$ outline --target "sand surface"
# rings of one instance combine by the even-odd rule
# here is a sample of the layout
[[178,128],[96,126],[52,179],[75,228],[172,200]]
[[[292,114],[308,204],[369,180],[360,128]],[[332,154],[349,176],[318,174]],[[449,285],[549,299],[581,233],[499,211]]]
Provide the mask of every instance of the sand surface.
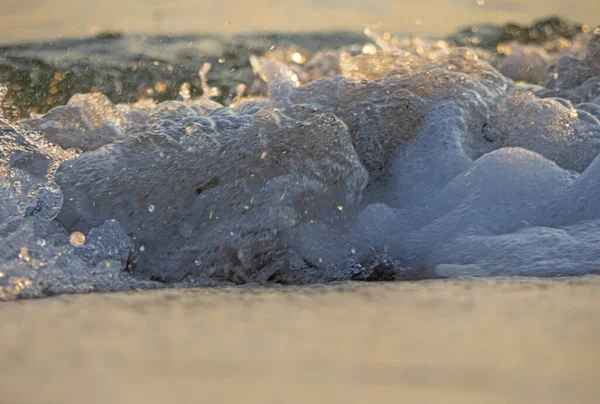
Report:
[[530,279],[435,281],[382,284],[355,284],[274,289],[199,289],[65,296],[0,304],[0,403],[365,403],[597,403],[600,395],[600,276],[556,280],[534,280]]

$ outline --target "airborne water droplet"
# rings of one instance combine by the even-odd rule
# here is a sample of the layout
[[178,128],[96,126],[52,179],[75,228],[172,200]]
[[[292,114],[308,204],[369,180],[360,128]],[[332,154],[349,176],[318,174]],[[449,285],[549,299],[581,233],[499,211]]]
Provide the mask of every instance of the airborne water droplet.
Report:
[[70,245],[71,244],[76,247],[80,247],[84,245],[86,240],[86,238],[84,234],[80,232],[72,232],[69,238]]

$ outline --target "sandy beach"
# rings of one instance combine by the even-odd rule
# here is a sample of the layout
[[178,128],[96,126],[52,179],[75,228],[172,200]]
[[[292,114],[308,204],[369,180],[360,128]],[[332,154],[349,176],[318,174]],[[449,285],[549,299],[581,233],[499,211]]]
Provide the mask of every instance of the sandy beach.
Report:
[[0,304],[0,402],[18,404],[87,403],[243,402],[250,403],[381,403],[415,402],[437,403],[595,403],[600,395],[600,276],[551,280],[521,279],[434,281],[381,284],[344,283],[339,285],[273,289],[193,289],[68,296]]

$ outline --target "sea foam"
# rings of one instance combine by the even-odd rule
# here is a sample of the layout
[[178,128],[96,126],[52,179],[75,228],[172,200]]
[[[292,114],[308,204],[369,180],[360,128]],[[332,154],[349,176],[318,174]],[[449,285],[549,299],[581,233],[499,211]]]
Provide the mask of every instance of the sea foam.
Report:
[[67,104],[18,122],[0,118],[0,297],[6,299],[62,293],[185,285],[253,284],[301,284],[339,280],[385,280],[433,277],[526,275],[531,276],[581,275],[600,271],[600,61],[600,34],[592,32],[579,37],[579,51],[512,43],[500,54],[479,47],[465,48],[449,42],[394,37],[367,30],[375,45],[318,52],[310,58],[287,62],[276,54],[254,55],[249,62],[268,92],[264,97],[244,96],[243,89],[227,107],[213,101],[210,87],[203,78],[204,96],[191,98],[183,85],[179,99],[157,103],[147,100],[117,105],[100,93],[73,95]]

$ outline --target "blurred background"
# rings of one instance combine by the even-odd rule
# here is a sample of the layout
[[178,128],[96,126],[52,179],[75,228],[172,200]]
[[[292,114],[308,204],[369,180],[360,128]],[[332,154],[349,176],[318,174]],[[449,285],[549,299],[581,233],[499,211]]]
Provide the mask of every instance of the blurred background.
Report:
[[461,27],[476,23],[503,24],[509,22],[528,24],[533,20],[551,15],[559,15],[565,19],[594,26],[600,21],[600,1],[596,0],[345,0],[307,0],[303,1],[281,0],[99,0],[0,0],[0,44],[6,44],[90,36],[105,32],[160,34],[215,33],[223,35],[247,32],[296,32],[342,30],[359,30],[367,25],[381,23],[388,30],[398,33],[408,33],[424,36],[444,36]]

